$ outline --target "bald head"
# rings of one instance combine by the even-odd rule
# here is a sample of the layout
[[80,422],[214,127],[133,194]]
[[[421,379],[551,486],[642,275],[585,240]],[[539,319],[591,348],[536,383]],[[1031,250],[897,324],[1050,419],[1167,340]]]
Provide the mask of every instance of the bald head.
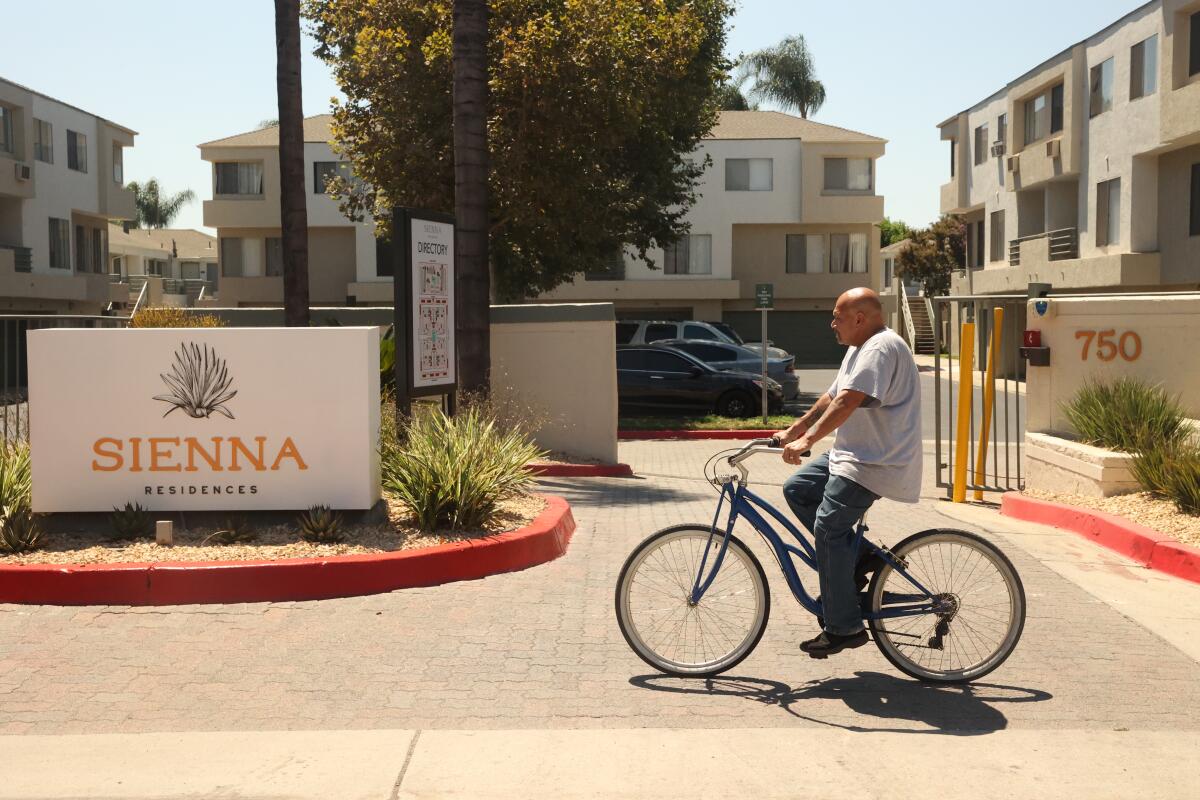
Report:
[[835,331],[839,343],[852,346],[860,346],[885,327],[882,305],[877,292],[865,287],[857,287],[843,293],[836,302],[831,325]]

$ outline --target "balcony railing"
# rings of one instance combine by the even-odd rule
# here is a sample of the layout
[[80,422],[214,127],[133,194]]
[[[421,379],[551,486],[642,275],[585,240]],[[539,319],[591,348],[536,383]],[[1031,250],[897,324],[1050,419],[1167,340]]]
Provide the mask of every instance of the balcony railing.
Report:
[[32,248],[17,246],[0,244],[0,248],[11,250],[14,254],[14,270],[18,272],[32,272]]
[[1009,265],[1014,266],[1020,265],[1020,252],[1022,243],[1044,238],[1048,239],[1049,261],[1074,259],[1078,257],[1078,230],[1072,227],[1034,234],[1010,240],[1009,245]]

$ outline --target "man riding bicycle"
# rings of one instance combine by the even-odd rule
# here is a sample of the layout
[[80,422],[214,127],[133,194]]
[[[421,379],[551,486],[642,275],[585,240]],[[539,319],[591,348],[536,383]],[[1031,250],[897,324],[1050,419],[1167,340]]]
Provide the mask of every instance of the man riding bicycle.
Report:
[[878,294],[864,287],[845,291],[836,302],[831,325],[840,344],[849,345],[834,383],[807,413],[776,437],[784,446],[783,461],[799,465],[803,453],[836,429],[833,447],[789,478],[782,487],[785,499],[799,520],[814,536],[825,630],[801,644],[802,650],[819,659],[868,642],[858,596],[866,583],[866,574],[883,564],[878,555],[861,561],[855,548],[855,524],[878,497],[908,503],[918,502],[922,471],[922,452],[919,375],[910,350],[902,338],[886,326]]

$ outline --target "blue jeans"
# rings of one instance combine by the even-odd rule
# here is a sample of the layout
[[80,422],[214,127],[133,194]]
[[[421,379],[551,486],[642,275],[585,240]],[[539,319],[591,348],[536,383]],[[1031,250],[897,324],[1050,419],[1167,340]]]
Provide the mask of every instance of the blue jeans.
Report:
[[839,635],[851,635],[863,630],[863,620],[853,573],[863,547],[855,550],[855,524],[879,496],[853,481],[829,473],[829,459],[827,453],[806,464],[783,484],[783,494],[794,514],[814,536],[825,631]]

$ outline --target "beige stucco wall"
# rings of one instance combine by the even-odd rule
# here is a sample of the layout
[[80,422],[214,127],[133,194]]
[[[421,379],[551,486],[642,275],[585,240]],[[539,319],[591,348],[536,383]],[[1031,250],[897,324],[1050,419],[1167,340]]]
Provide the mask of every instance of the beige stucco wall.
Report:
[[617,459],[617,400],[614,322],[610,319],[605,321],[581,321],[493,323],[491,329],[492,389],[497,402],[532,409],[534,416],[545,420],[536,432],[536,439],[543,448],[605,463],[615,463]]
[[[1200,285],[1200,236],[1189,236],[1190,190],[1192,164],[1200,163],[1200,144],[1163,155],[1159,160],[1158,201],[1158,240],[1162,261],[1162,280],[1164,284]],[[1193,123],[1200,129],[1200,116]]]
[[[1029,304],[1027,328],[1042,331],[1042,343],[1051,349],[1051,366],[1027,368],[1028,431],[1036,432],[1070,432],[1070,427],[1060,407],[1089,379],[1109,380],[1126,375],[1163,386],[1169,393],[1178,394],[1189,417],[1200,417],[1200,294],[1181,294],[1174,296],[1131,296],[1124,298],[1050,298],[1047,315],[1039,317]],[[1132,362],[1118,355],[1106,362],[1098,357],[1096,339],[1092,343],[1087,360],[1082,359],[1083,340],[1076,338],[1076,331],[1113,331],[1112,338],[1118,343],[1126,331],[1135,332],[1141,341],[1141,354]],[[1133,338],[1128,338],[1126,352],[1133,352]]]
[[1164,94],[1161,117],[1161,137],[1164,142],[1177,142],[1183,144],[1200,141],[1200,75],[1187,76],[1190,14],[1200,11],[1200,0],[1163,0],[1163,32],[1160,62],[1160,87],[1168,89]]
[[[862,143],[840,142],[834,143],[802,143],[801,213],[799,221],[808,224],[835,223],[839,224],[876,223],[883,219],[884,197],[876,193],[878,159],[884,155],[885,147],[884,143]],[[825,158],[872,158],[872,188],[867,192],[826,191],[824,187]],[[766,222],[765,217],[748,221]],[[735,241],[735,258],[737,253]]]
[[[1019,155],[1019,171],[1010,175],[1009,187],[1012,191],[1027,188],[1057,177],[1078,173],[1079,169],[1082,120],[1086,113],[1084,90],[1087,85],[1085,57],[1082,46],[1077,46],[1052,60],[1014,86],[1009,93],[1009,128],[1006,152]],[[1060,82],[1064,83],[1063,112],[1063,130],[1029,144],[1024,141],[1025,112],[1024,102]],[[1056,158],[1048,155],[1045,141],[1060,139],[1060,156]]]
[[[310,227],[308,231],[309,261],[309,295],[311,304],[340,305],[345,303],[349,288],[356,276],[356,230],[348,225],[334,228]],[[237,306],[251,304],[283,304],[282,277],[264,275],[266,239],[281,236],[280,228],[261,228],[224,228],[219,231],[221,238],[242,238],[245,270],[243,276],[225,276],[223,267],[217,290],[221,305]]]
[[[796,225],[738,225],[733,227],[734,259],[734,276],[741,284],[740,299],[754,298],[755,283],[773,283],[776,299],[835,298],[844,291],[860,286],[875,286],[878,282],[880,258],[878,245],[879,237],[878,228],[869,224]],[[826,271],[830,252],[828,236],[832,233],[858,233],[866,235],[868,272],[864,273],[833,274],[828,272],[796,274],[786,272],[786,235],[791,234],[810,234],[824,236],[825,242]]]

